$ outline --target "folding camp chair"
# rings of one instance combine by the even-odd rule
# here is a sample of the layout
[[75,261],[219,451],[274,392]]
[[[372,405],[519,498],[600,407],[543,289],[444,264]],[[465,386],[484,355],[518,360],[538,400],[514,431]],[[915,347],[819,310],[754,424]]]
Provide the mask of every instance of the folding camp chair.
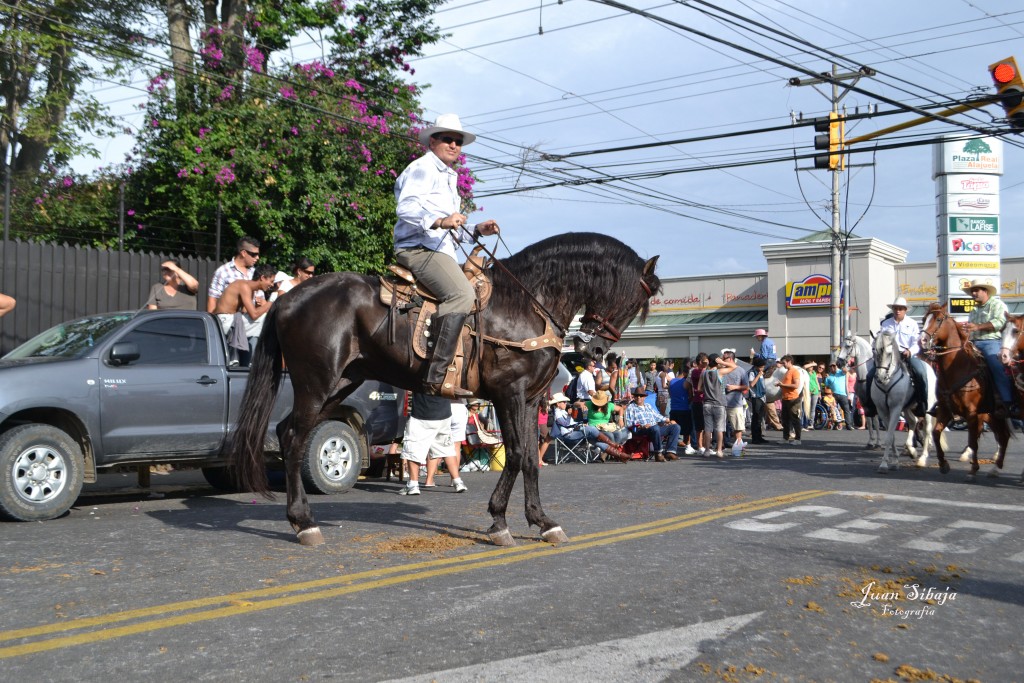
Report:
[[487,468],[501,470],[504,466],[504,449],[500,431],[493,409],[488,405],[486,410],[482,409],[475,415],[470,415],[466,427],[466,442],[470,449],[469,459],[481,463],[486,463]]
[[559,437],[552,436],[553,460],[553,464],[557,465],[566,463],[575,460],[583,464],[587,464],[591,460],[590,449],[590,443],[585,439],[581,439],[577,441],[566,441]]

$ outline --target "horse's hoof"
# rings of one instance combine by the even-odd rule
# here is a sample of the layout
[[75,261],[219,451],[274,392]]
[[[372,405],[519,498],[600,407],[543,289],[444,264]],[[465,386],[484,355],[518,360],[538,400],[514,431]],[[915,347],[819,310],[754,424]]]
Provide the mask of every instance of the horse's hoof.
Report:
[[870,443],[866,443],[864,447],[865,450],[873,450],[875,447],[875,445]]
[[553,544],[564,543],[568,543],[570,539],[559,526],[555,526],[541,533],[542,539],[547,542]]
[[881,444],[876,444],[871,448],[874,450],[879,451],[883,450],[883,448]]
[[298,532],[297,537],[300,544],[306,546],[314,546],[321,545],[325,543],[324,539],[319,527],[312,527]]
[[890,464],[887,469],[891,472],[895,472],[899,470],[900,468],[898,463],[894,464]]
[[488,537],[494,545],[505,547],[513,547],[517,545],[510,531],[507,528],[500,531],[488,533]]
[[950,467],[947,461],[942,461],[939,466],[940,471],[942,474],[946,474],[950,471]]
[[1000,476],[1000,472],[996,465],[992,465],[985,475],[990,478],[997,478]]
[[887,474],[889,473],[889,469],[884,462],[878,467],[879,468],[875,471],[880,474]]

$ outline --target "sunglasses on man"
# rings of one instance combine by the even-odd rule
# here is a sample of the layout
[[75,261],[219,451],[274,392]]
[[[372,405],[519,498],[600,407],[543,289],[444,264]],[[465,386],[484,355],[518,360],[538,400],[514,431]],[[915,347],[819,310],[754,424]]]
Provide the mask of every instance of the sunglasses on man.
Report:
[[451,144],[453,143],[457,146],[461,147],[463,144],[463,138],[457,138],[452,136],[444,135],[434,135],[433,138],[440,141],[444,144]]
[[256,258],[260,257],[260,252],[258,251],[252,251],[247,249],[243,249],[243,251],[251,257]]

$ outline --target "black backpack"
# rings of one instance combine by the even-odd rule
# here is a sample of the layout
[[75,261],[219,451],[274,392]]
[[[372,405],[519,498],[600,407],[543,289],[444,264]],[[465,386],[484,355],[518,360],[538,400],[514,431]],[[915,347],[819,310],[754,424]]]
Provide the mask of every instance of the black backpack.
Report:
[[566,395],[569,399],[570,403],[574,403],[581,399],[579,398],[580,390],[580,375],[578,375],[571,380],[566,389]]

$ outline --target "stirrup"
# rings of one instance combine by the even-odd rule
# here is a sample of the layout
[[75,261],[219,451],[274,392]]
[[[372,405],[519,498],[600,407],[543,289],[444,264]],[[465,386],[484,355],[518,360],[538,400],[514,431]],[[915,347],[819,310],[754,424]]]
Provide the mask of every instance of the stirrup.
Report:
[[474,394],[472,392],[451,383],[430,383],[424,385],[424,393],[428,395],[442,396],[446,398],[455,399],[471,398]]

